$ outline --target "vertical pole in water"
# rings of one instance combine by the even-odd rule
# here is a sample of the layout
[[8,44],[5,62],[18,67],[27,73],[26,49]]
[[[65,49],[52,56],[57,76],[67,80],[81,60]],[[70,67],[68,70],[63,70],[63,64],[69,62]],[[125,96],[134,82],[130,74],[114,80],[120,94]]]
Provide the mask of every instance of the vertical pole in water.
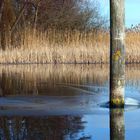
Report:
[[124,107],[124,95],[125,77],[125,10],[124,1],[126,0],[110,0],[110,107]]

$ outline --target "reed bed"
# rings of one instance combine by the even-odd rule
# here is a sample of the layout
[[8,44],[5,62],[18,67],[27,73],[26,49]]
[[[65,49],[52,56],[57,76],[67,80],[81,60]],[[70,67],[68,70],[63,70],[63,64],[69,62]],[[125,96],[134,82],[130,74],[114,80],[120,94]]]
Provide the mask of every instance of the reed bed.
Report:
[[[108,31],[100,30],[82,31],[72,30],[74,31],[68,30],[62,31],[54,29],[49,29],[46,31],[39,30],[35,30],[30,28],[26,28],[16,35],[14,37],[14,45],[8,44],[6,51],[0,50],[0,63],[3,64],[3,63],[10,64],[23,64],[27,63],[29,64],[36,63],[40,64],[49,63],[82,63],[86,64],[95,63],[101,64],[105,63],[109,63],[109,33]],[[128,31],[130,32],[126,32],[126,63],[140,63],[140,53],[139,55],[140,49],[140,32]]]
[[139,48],[140,44],[140,32],[135,32],[131,31],[133,32],[127,32],[126,35],[126,63],[132,63],[130,64],[136,63],[140,63],[140,46]]
[[26,29],[19,35],[21,35],[20,39],[15,42],[16,46],[13,46],[9,45],[9,47],[5,50],[7,51],[0,50],[0,63],[13,63],[17,64],[22,63],[20,64],[27,63],[107,63],[109,58],[109,48],[108,41],[109,37],[106,37],[109,35],[105,32],[100,33],[90,32],[84,32],[67,30],[65,31],[60,31],[49,29],[45,32],[41,31],[34,31],[30,29]]

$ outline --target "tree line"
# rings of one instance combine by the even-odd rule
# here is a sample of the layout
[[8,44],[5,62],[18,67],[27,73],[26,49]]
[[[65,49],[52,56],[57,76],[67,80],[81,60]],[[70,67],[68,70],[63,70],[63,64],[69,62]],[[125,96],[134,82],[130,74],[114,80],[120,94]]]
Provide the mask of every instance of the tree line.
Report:
[[49,28],[60,30],[70,29],[71,30],[87,30],[91,28],[97,29],[98,28],[102,26],[104,22],[99,12],[98,7],[95,3],[95,2],[91,4],[88,0],[1,0],[0,3],[0,45],[3,50],[5,50],[8,43],[14,44],[14,34],[22,29],[27,28],[25,27],[29,26],[34,29],[41,29],[45,31]]

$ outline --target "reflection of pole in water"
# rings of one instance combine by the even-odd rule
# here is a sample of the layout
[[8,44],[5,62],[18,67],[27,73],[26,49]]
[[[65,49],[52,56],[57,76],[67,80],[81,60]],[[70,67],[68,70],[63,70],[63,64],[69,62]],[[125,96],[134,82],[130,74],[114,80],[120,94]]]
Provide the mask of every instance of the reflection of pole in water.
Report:
[[111,109],[110,112],[110,140],[125,140],[125,132],[124,117],[124,109]]

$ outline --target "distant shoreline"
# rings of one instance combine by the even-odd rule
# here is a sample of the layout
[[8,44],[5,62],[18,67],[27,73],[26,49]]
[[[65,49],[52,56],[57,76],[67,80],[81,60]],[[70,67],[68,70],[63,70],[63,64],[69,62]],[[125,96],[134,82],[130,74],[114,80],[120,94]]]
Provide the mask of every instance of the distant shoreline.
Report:
[[[0,63],[0,65],[8,65],[6,66],[10,65],[8,66],[13,65],[18,65],[16,66],[21,65],[108,65],[111,63]],[[126,61],[125,65],[140,65],[140,63],[127,63]]]

